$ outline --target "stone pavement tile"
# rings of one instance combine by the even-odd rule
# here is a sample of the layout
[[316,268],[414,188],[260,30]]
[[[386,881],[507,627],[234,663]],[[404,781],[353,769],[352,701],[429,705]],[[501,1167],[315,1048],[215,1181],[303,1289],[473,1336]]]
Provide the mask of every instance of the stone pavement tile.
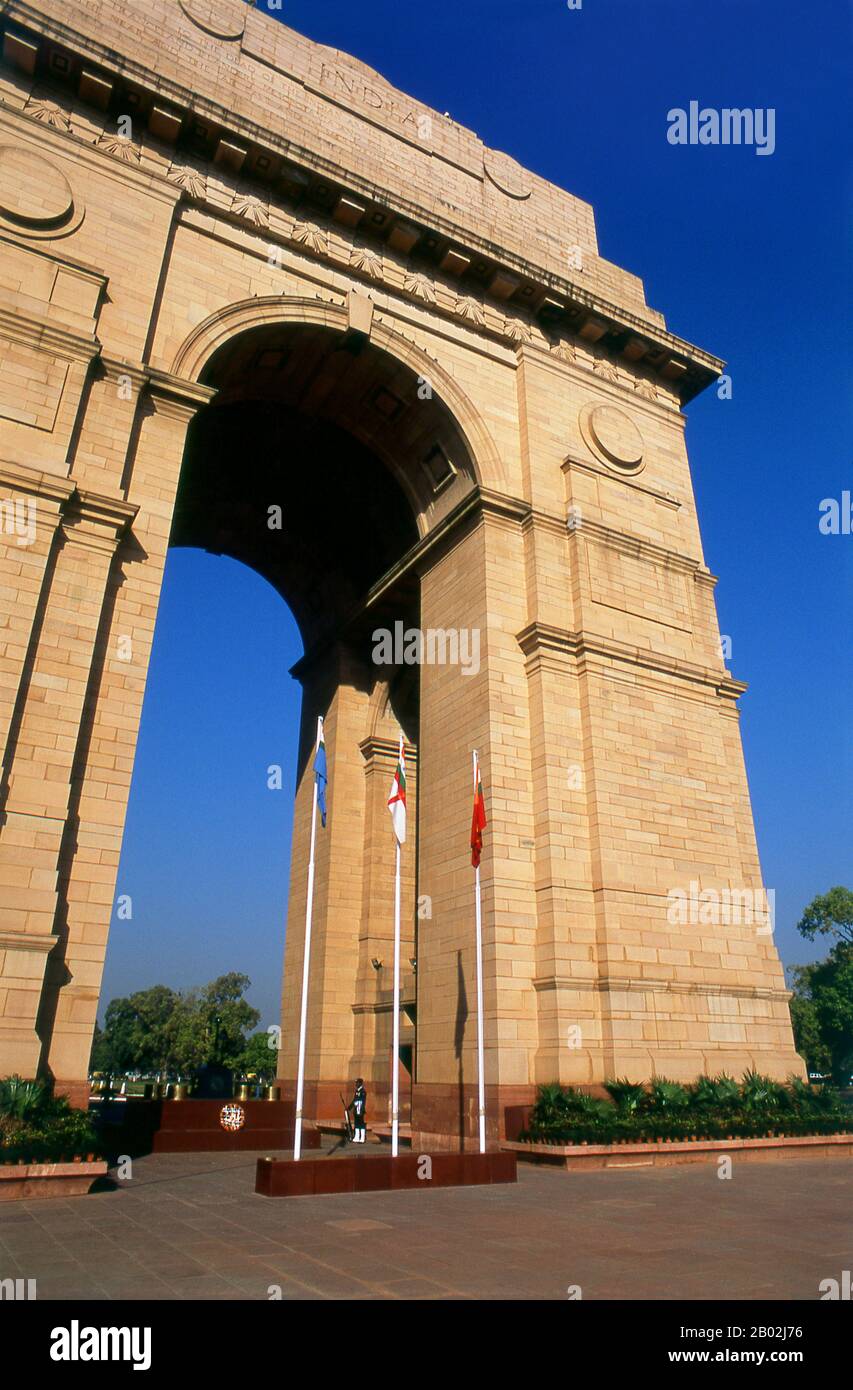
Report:
[[47,1231],[39,1228],[29,1227],[31,1228],[20,1228],[6,1233],[3,1242],[5,1248],[13,1251],[47,1249],[58,1249],[57,1242]]
[[134,1299],[142,1300],[150,1297],[165,1298],[174,1298],[174,1292],[170,1285],[163,1279],[147,1274],[141,1274],[140,1276],[123,1280],[110,1280],[107,1288],[108,1296],[113,1299],[119,1299],[123,1300]]
[[137,1303],[146,1301],[161,1302],[175,1302],[175,1293],[166,1286],[161,1287],[153,1286],[144,1288],[140,1291],[120,1291],[102,1295],[102,1301],[126,1301],[130,1303]]
[[234,1292],[233,1286],[220,1276],[215,1274],[207,1273],[174,1279],[168,1276],[164,1281],[173,1292],[175,1298],[182,1300],[193,1299],[205,1299],[218,1293]]
[[177,1278],[217,1271],[208,1265],[198,1261],[177,1256],[172,1259],[159,1259],[155,1261],[150,1261],[143,1259],[137,1262],[137,1268],[145,1273],[156,1271],[157,1275],[164,1278]]
[[253,1257],[247,1257],[235,1252],[230,1262],[207,1267],[204,1272],[216,1274],[223,1278],[231,1280],[239,1278],[252,1278],[259,1277],[269,1279],[271,1271],[267,1265]]
[[[272,1273],[265,1287],[278,1286],[281,1290],[282,1299],[306,1298],[313,1299],[327,1295],[316,1286]],[[350,1296],[354,1298],[360,1298],[365,1295],[363,1289],[357,1289],[348,1294],[344,1294],[340,1296]]]
[[[0,1259],[35,1267],[41,1285],[66,1298],[72,1285],[84,1298],[140,1297],[142,1288],[171,1298],[267,1299],[270,1285],[280,1285],[283,1300],[408,1298],[565,1299],[568,1284],[580,1284],[587,1298],[815,1298],[818,1281],[844,1265],[853,1244],[850,1170],[811,1165],[777,1165],[772,1183],[746,1170],[731,1185],[692,1169],[576,1175],[527,1168],[513,1188],[460,1189],[272,1202],[252,1192],[254,1165],[240,1158],[217,1170],[180,1155],[165,1168],[159,1156],[138,1162],[136,1171],[161,1198],[167,1220],[150,1219],[158,1209],[127,1188],[74,1202],[34,1203],[14,1222],[0,1212]],[[230,1201],[207,1206],[214,1185]]]
[[16,1201],[4,1201],[0,1206],[0,1232],[9,1227],[34,1224],[35,1218],[27,1204]]
[[443,1296],[449,1292],[455,1291],[447,1285],[437,1281],[413,1276],[408,1278],[393,1281],[382,1284],[379,1291],[387,1295],[402,1299]]
[[102,1284],[76,1276],[71,1278],[42,1279],[38,1281],[38,1301],[68,1300],[77,1299],[85,1300],[92,1298],[100,1299],[107,1296],[107,1291]]
[[78,1262],[71,1260],[60,1260],[50,1257],[44,1257],[37,1259],[30,1258],[19,1262],[20,1268],[25,1271],[28,1277],[43,1278],[51,1278],[72,1277],[83,1278],[87,1277],[85,1272]]
[[326,1296],[359,1297],[364,1293],[372,1290],[373,1286],[344,1272],[329,1268],[305,1267],[297,1278],[308,1289],[312,1289]]
[[257,1271],[253,1274],[238,1273],[228,1276],[227,1282],[243,1292],[262,1301],[275,1301],[268,1292],[271,1288],[280,1292],[282,1297],[289,1296],[298,1296],[305,1291],[305,1287],[271,1271]]

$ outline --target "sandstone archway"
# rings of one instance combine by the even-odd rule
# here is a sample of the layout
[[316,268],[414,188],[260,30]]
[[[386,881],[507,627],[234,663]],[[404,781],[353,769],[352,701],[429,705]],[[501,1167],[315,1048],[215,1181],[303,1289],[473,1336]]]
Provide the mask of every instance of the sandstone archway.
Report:
[[401,727],[408,744],[410,825],[403,886],[403,1054],[414,1072],[417,944],[416,938],[417,792],[420,670],[402,662],[376,664],[376,630],[417,629],[420,614],[419,559],[433,530],[475,495],[478,471],[464,432],[436,388],[448,386],[475,436],[489,444],[471,406],[436,364],[428,364],[396,336],[354,331],[347,316],[303,305],[252,305],[230,310],[209,325],[180,353],[175,366],[197,373],[201,385],[215,393],[190,423],[170,542],[228,554],[262,573],[289,603],[302,633],[306,653],[296,669],[304,688],[283,1006],[282,1080],[291,1083],[301,963],[310,770],[317,714],[324,715],[332,776],[329,823],[318,853],[308,1055],[308,1113],[337,1108],[337,1094],[352,1071],[366,1076],[380,1115],[389,1077],[393,850],[384,807]]
[[[418,939],[415,1127],[422,1143],[457,1144],[475,1125],[469,751],[479,748],[491,814],[483,862],[487,1114],[494,1139],[510,1104],[529,1102],[537,1083],[756,1069],[781,1077],[802,1068],[793,1046],[783,973],[766,921],[675,922],[667,914],[673,893],[760,894],[762,881],[737,721],[741,685],[723,665],[711,576],[704,559],[685,443],[683,408],[722,371],[722,361],[671,333],[637,277],[600,257],[593,210],[341,53],[309,42],[255,7],[151,0],[130,26],[119,0],[43,0],[38,8],[11,0],[4,6],[0,122],[12,216],[2,219],[0,459],[0,616],[4,641],[0,677],[0,1073],[45,1071],[82,1104],[158,597],[170,538],[232,553],[266,573],[298,611],[307,651],[297,671],[305,695],[290,914],[299,920],[304,884],[308,727],[324,711],[336,775],[320,877],[309,1106],[321,1114],[354,1064],[363,1074],[387,1052],[388,1018],[376,924],[390,921],[386,798],[398,720],[417,747],[417,890],[428,902]],[[479,634],[478,669],[442,662],[376,672],[370,633],[414,615],[422,628]],[[282,1077],[292,1076],[293,1006],[285,991]],[[337,569],[318,560],[317,549],[334,533]],[[166,54],[170,78],[156,83],[151,58]],[[274,505],[284,510],[281,533],[266,525]]]

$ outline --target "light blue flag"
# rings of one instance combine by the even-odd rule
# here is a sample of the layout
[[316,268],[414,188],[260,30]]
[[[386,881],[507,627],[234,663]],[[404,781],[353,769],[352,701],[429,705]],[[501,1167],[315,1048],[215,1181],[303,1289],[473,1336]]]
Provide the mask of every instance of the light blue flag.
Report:
[[326,752],[323,731],[322,719],[319,724],[318,744],[313,768],[317,790],[317,803],[321,816],[322,825],[325,829],[327,812],[326,801],[326,794],[328,782]]

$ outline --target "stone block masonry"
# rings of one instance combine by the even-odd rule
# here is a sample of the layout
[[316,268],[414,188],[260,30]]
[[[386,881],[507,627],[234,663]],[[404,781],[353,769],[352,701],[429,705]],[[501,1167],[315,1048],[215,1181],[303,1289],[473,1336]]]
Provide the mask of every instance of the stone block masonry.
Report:
[[[609,1076],[760,1070],[781,1078],[798,1071],[781,968],[771,934],[757,921],[674,920],[668,907],[677,892],[761,893],[762,884],[737,720],[742,685],[726,670],[690,480],[682,408],[720,373],[722,362],[670,333],[636,278],[598,256],[593,209],[390,85],[358,60],[312,43],[241,0],[43,0],[39,7],[10,0],[0,6],[0,725],[0,1073],[44,1074],[82,1104],[142,704],[168,545],[199,545],[255,566],[289,601],[304,637],[303,708],[279,1063],[284,1097],[293,1095],[314,729],[324,714],[331,777],[328,827],[318,841],[306,1117],[337,1116],[339,1089],[363,1074],[377,1123],[384,1118],[391,1062],[391,839],[384,802],[401,727],[411,772],[404,892],[401,1096],[416,1142],[437,1150],[470,1144],[476,1132],[476,1036],[472,881],[468,849],[471,748],[479,748],[489,817],[483,861],[486,1083],[490,1141],[501,1136],[506,1106],[528,1104],[541,1081],[597,1086]],[[374,632],[452,633],[475,661],[376,661]],[[309,499],[321,484],[336,564],[321,570]]]

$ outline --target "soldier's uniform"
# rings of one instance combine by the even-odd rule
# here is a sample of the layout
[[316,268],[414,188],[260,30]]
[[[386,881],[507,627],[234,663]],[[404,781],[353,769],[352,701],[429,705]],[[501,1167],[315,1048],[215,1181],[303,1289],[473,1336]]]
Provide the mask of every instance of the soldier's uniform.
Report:
[[360,1077],[356,1084],[356,1088],[349,1108],[353,1116],[353,1143],[366,1143],[366,1092],[363,1081]]

